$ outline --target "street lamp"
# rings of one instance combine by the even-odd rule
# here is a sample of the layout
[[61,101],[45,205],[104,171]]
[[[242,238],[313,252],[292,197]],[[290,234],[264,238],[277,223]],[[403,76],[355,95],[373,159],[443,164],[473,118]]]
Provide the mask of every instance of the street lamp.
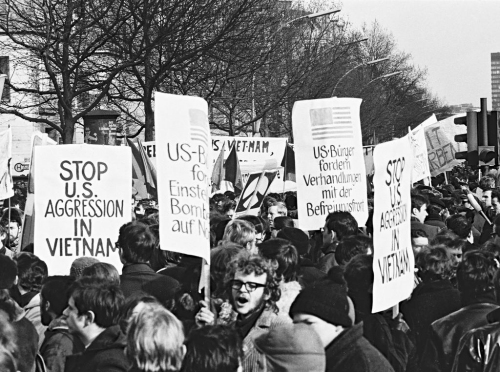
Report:
[[397,75],[401,74],[404,71],[397,71],[395,72],[390,73],[383,75],[382,75],[374,79],[373,79],[365,85],[359,94],[360,96],[368,86],[372,83],[378,80],[379,80]]
[[378,59],[362,63],[357,65],[351,69],[346,72],[337,82],[332,91],[331,97],[332,96],[333,98],[337,87],[344,78],[353,71],[360,67],[364,66],[371,65],[388,60],[390,58],[386,57],[384,58]]
[[341,9],[334,9],[336,10],[331,9],[329,10],[328,10],[320,12],[312,13],[293,19],[285,23],[285,25],[288,25],[294,22],[299,20],[309,18],[307,19],[312,19],[320,17],[337,13],[341,11]]

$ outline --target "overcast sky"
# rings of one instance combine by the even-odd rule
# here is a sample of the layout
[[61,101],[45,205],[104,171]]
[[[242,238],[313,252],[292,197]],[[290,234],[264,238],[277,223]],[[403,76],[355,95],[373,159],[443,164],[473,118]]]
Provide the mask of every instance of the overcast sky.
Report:
[[472,1],[452,0],[343,0],[341,14],[357,28],[365,22],[370,24],[376,19],[386,29],[392,33],[397,43],[398,49],[411,54],[415,65],[428,68],[427,84],[429,89],[447,104],[471,103],[478,107],[482,97],[488,98],[488,107],[491,108],[491,96],[490,53],[500,51],[500,0],[478,0]]

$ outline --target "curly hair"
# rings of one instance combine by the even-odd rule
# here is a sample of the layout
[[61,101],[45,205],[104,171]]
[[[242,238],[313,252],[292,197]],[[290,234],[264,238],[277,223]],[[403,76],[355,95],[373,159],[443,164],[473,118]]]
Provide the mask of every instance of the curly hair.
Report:
[[40,292],[43,281],[48,277],[48,271],[46,263],[32,253],[25,252],[21,252],[15,259],[18,269],[19,285],[25,290],[29,292]]
[[295,247],[287,240],[279,238],[274,238],[261,243],[258,247],[260,253],[264,258],[268,259],[275,269],[277,278],[279,281],[284,280],[284,282],[296,281],[299,267],[298,264],[299,256]]
[[226,290],[231,299],[232,297],[231,279],[233,280],[237,271],[248,275],[253,273],[257,276],[267,274],[266,279],[266,286],[264,289],[264,294],[268,296],[266,303],[266,308],[270,309],[276,313],[279,311],[275,303],[281,298],[281,291],[279,287],[279,283],[277,279],[276,274],[270,262],[261,256],[253,254],[246,250],[242,250],[229,264],[226,272],[225,283]]
[[439,245],[431,248],[425,248],[417,254],[416,263],[420,270],[419,274],[424,282],[443,279],[451,279],[454,275],[454,261],[447,247]]
[[462,261],[459,265],[457,271],[457,280],[458,288],[461,293],[474,294],[479,294],[488,292],[494,289],[494,276],[498,269],[497,263],[493,254],[490,252],[476,250],[470,251],[465,254]]

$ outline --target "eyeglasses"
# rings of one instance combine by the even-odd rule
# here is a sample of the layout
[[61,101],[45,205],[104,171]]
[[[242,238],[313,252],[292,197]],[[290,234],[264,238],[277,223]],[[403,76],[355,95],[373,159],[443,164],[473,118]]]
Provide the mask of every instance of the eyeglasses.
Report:
[[232,288],[236,290],[240,290],[244,285],[248,293],[255,291],[258,288],[262,288],[267,286],[264,284],[257,283],[251,282],[243,282],[239,280],[231,280],[230,283]]

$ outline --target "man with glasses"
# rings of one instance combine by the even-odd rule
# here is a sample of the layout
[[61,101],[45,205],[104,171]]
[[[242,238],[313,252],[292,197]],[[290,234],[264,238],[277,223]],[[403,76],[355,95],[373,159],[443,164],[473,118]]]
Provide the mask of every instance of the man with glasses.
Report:
[[[253,255],[247,251],[241,251],[230,264],[227,270],[226,277],[227,288],[232,306],[238,315],[234,325],[242,337],[244,354],[242,365],[245,372],[258,370],[265,365],[264,356],[259,354],[255,347],[254,340],[259,336],[266,333],[280,325],[291,323],[291,319],[287,315],[279,314],[276,304],[280,297],[280,291],[274,270],[268,261],[257,255]],[[199,326],[215,323],[215,316],[208,308],[206,303],[202,302],[202,308],[196,316],[196,321]]]

